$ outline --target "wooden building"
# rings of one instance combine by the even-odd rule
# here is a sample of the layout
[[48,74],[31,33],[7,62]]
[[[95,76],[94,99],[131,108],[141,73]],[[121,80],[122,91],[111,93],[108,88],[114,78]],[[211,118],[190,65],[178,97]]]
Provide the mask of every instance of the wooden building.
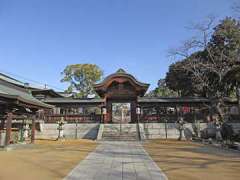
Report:
[[18,131],[20,129],[12,127],[13,121],[16,122],[26,120],[31,121],[31,141],[33,144],[35,137],[35,128],[36,116],[37,112],[41,109],[52,109],[53,106],[46,104],[32,96],[31,91],[29,91],[28,86],[15,79],[14,79],[3,74],[0,74],[0,134],[1,146],[6,146],[13,142],[11,134],[12,130]]
[[[189,122],[197,120],[206,121],[209,114],[209,110],[206,105],[210,103],[207,98],[197,97],[180,97],[170,98],[146,97],[144,96],[150,85],[139,81],[133,76],[127,73],[121,68],[117,72],[108,76],[101,82],[94,85],[95,90],[100,98],[76,99],[69,97],[65,97],[60,94],[55,92],[52,90],[34,90],[33,93],[35,97],[48,104],[56,106],[53,111],[49,111],[43,115],[44,121],[48,123],[52,123],[57,121],[63,116],[67,122],[72,123],[76,122],[83,123],[129,123],[136,123],[137,121],[144,122],[175,122],[179,116],[183,116]],[[237,101],[232,101],[227,99],[226,101],[229,106],[237,106]],[[237,118],[239,118],[238,114]]]
[[[148,90],[149,84],[143,83],[137,80],[135,77],[121,69],[115,73],[108,76],[101,82],[94,85],[95,90],[99,97],[99,98],[76,99],[71,96],[57,92],[51,89],[42,89],[30,87],[21,82],[2,74],[0,76],[0,87],[1,131],[7,130],[7,139],[6,144],[10,144],[9,135],[11,127],[11,123],[13,119],[31,119],[34,125],[36,117],[46,123],[55,123],[63,118],[68,123],[133,123],[142,122],[146,123],[155,122],[159,123],[168,122],[175,122],[180,115],[188,122],[199,121],[203,122],[208,120],[209,110],[207,106],[210,102],[207,98],[195,97],[176,97],[172,98],[162,97],[146,97],[145,94]],[[235,108],[235,113],[228,114],[234,120],[239,121],[239,115],[237,105],[237,101],[233,101],[226,99],[226,103],[230,106],[226,108],[228,112]],[[33,140],[34,138],[34,131],[33,133]]]
[[[110,124],[116,124],[109,126],[118,127],[136,127],[135,122],[139,128],[142,124],[148,133],[148,138],[152,138],[156,135],[150,133],[157,131],[161,133],[156,136],[162,138],[163,127],[169,127],[170,134],[175,138],[176,136],[174,123],[181,117],[189,124],[195,125],[199,123],[206,124],[210,119],[210,111],[209,107],[210,103],[209,99],[201,97],[146,97],[145,95],[150,85],[139,81],[135,77],[121,69],[115,73],[108,76],[101,82],[94,85],[95,90],[98,95],[98,98],[74,98],[73,96],[63,93],[54,91],[53,89],[43,89],[32,87],[17,80],[0,73],[0,145],[8,146],[10,143],[14,143],[13,137],[15,133],[21,134],[19,140],[23,141],[22,132],[26,123],[31,127],[29,139],[30,142],[34,142],[35,136],[35,129],[37,129],[36,136],[44,138],[57,138],[58,134],[58,122],[65,121],[66,132],[66,136],[70,138],[75,137],[88,137],[95,138],[101,123]],[[239,114],[237,101],[225,98],[226,109],[226,118],[232,122],[239,122]]]
[[136,110],[138,105],[138,97],[143,97],[148,89],[149,85],[145,83],[139,82],[136,78],[131,75],[126,73],[123,69],[119,69],[117,72],[105,78],[101,83],[97,84],[94,86],[95,90],[98,94],[104,101],[104,105],[106,109],[106,113],[103,114],[105,114],[104,123],[116,123],[120,121],[122,114],[119,114],[123,112],[117,112],[123,109],[124,111],[123,113],[125,117],[124,123],[132,123],[136,122],[137,118]]

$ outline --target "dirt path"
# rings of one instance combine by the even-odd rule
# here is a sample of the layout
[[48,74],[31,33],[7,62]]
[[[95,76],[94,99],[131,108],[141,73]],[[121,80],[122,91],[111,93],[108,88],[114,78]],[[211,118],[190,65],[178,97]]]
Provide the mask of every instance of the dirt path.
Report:
[[62,142],[52,141],[37,141],[35,146],[33,148],[29,149],[14,150],[8,152],[4,151],[0,151],[0,180],[12,180],[16,179],[23,180],[55,180],[64,178],[77,164],[87,156],[89,152],[93,151],[96,147],[96,143],[92,141],[82,140],[73,141],[66,141]]
[[171,141],[159,140],[154,140],[147,142],[144,146],[147,151],[153,159],[168,177],[171,180],[240,180],[240,153],[233,153],[229,151],[225,150],[218,149],[214,147],[211,147],[188,142]]

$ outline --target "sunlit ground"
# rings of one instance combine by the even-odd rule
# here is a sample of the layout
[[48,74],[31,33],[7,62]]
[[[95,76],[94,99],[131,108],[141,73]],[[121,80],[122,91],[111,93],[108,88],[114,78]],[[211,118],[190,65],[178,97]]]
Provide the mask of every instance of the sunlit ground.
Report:
[[93,141],[85,140],[70,140],[61,142],[57,141],[38,140],[33,148],[14,150],[6,152],[7,151],[0,151],[0,180],[12,180],[16,179],[23,180],[50,180],[61,179],[65,177],[73,168],[91,152],[95,149],[97,144]]
[[187,142],[172,141],[158,140],[147,141],[144,146],[147,151],[162,170],[168,176],[169,180],[240,180],[240,154],[231,152],[226,150],[222,150],[214,147]]

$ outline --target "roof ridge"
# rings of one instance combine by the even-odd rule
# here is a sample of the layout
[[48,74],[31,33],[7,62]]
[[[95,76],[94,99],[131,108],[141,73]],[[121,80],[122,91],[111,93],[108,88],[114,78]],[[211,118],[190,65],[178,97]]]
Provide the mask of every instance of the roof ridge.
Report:
[[119,68],[116,72],[117,73],[122,73],[127,74],[127,73],[123,68]]
[[0,76],[1,75],[12,80],[19,82],[24,84],[25,83],[21,81],[14,78],[10,76],[0,72]]

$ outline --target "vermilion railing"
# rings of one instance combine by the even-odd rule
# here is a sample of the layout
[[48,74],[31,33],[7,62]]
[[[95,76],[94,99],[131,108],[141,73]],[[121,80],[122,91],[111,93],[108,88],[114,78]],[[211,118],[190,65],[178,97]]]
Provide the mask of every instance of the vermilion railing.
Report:
[[140,118],[140,122],[145,123],[154,123],[156,122],[163,123],[167,120],[169,122],[175,122],[177,120],[177,116],[175,115],[141,115]]
[[44,121],[47,123],[55,123],[59,121],[63,120],[69,123],[100,123],[101,121],[101,115],[80,115],[72,114],[70,115],[47,115],[44,117]]

